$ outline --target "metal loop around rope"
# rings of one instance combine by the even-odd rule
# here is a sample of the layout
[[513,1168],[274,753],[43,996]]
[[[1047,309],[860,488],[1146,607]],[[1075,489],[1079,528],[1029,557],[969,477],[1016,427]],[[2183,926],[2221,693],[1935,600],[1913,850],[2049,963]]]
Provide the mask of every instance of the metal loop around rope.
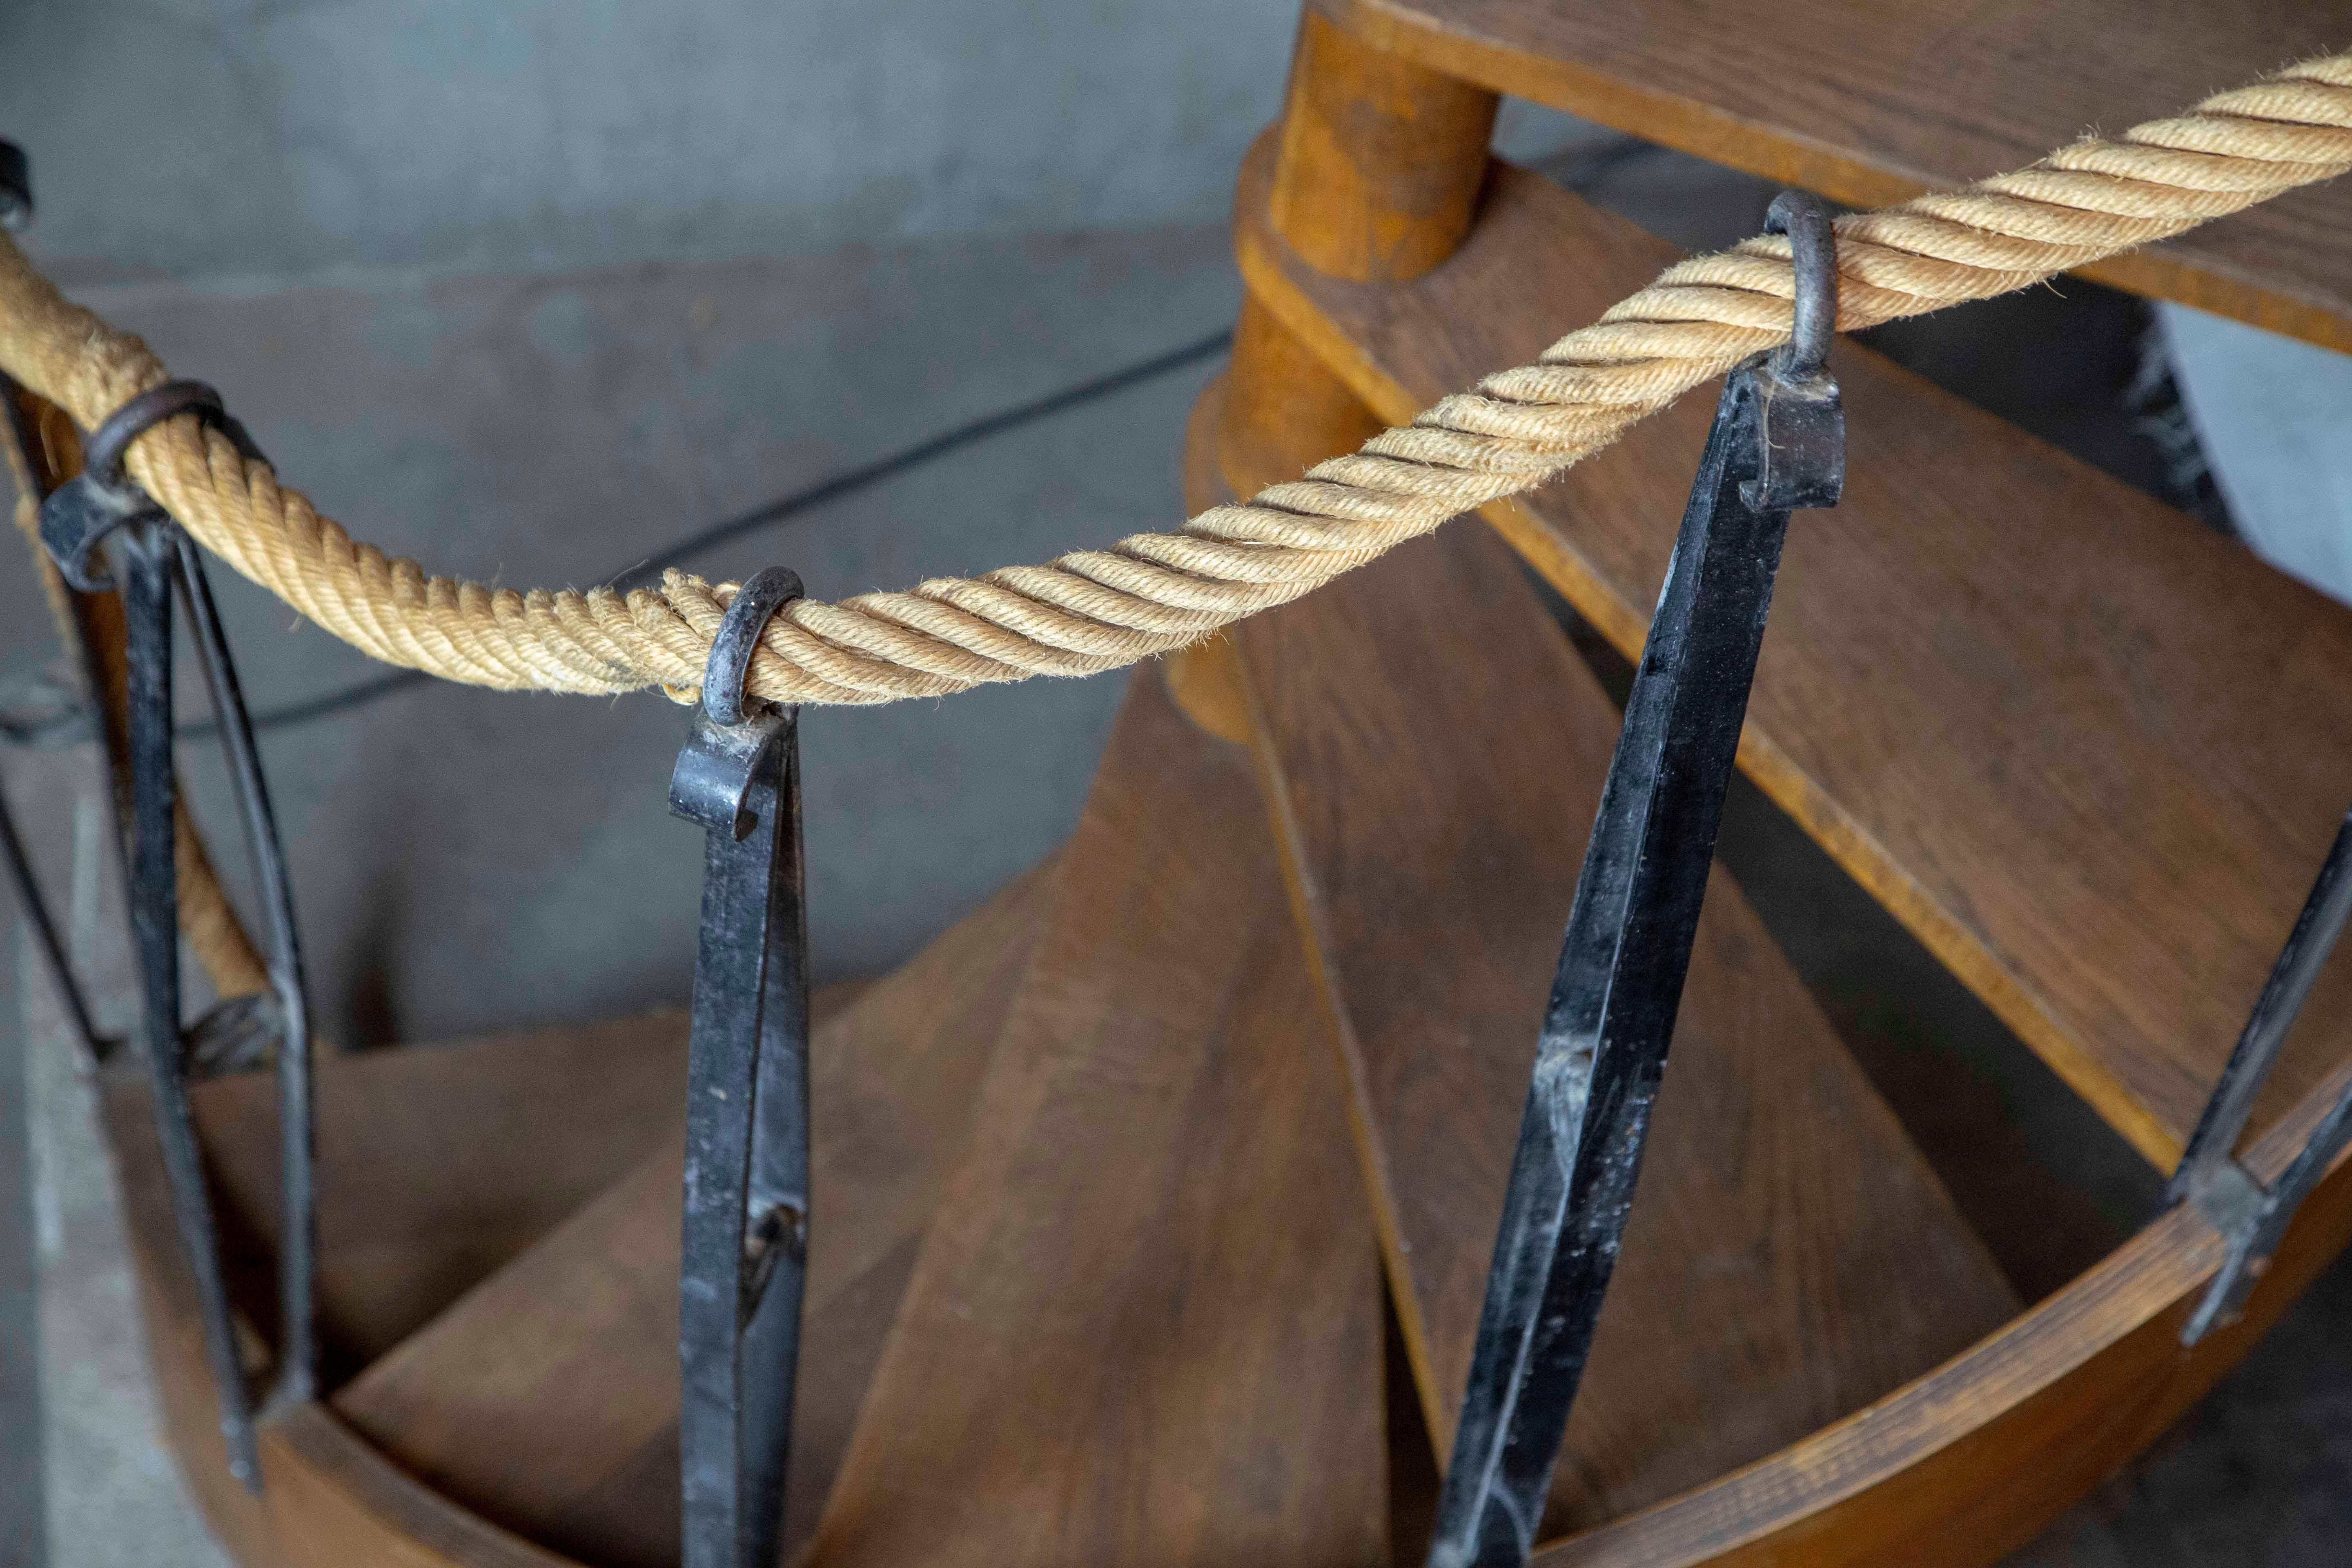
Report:
[[1775,355],[1774,371],[1790,381],[1807,381],[1822,373],[1836,326],[1838,284],[1835,243],[1828,205],[1810,191],[1784,190],[1770,203],[1764,226],[1767,234],[1785,234],[1790,237],[1795,279],[1792,332],[1790,343]]
[[790,1441],[809,1215],[809,1110],[807,976],[796,707],[745,700],[744,679],[765,624],[803,588],[793,572],[770,567],[742,584],[729,605],[706,662],[701,699],[671,777],[670,809],[706,828],[704,883],[689,1037],[679,1300],[681,1560],[686,1568],[766,1568],[776,1557]]
[[217,391],[206,383],[173,380],[134,395],[100,423],[84,444],[84,471],[59,487],[41,503],[39,527],[42,542],[66,580],[80,592],[104,592],[112,586],[112,578],[96,560],[96,550],[107,535],[137,518],[163,515],[163,510],[124,473],[122,464],[131,444],[155,425],[187,413],[225,434],[248,461],[268,461],[243,425],[226,412]]
[[743,722],[746,682],[751,659],[768,621],[784,605],[803,595],[803,581],[788,568],[772,567],[761,570],[739,587],[716,635],[707,662],[700,696],[701,711],[714,723],[731,725]]

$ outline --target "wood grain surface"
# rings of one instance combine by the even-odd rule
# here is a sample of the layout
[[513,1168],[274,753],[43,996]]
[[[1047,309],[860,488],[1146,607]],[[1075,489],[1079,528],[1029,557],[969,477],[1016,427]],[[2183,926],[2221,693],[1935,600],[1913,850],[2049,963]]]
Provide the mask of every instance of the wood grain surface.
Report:
[[1346,1132],[1339,1068],[1324,1043],[1244,753],[1191,725],[1150,668],[1138,672],[1065,864],[1064,885],[974,1110],[974,1134],[948,1184],[809,1561],[815,1564],[1280,1563],[1291,1568],[1378,1563],[1387,1555],[1378,1259]]
[[[658,1098],[668,1121],[643,1159],[587,1205],[367,1370],[332,1401],[338,1415],[435,1490],[544,1545],[611,1568],[661,1568],[678,1560],[677,1305],[681,1170],[680,1076]],[[914,1256],[1046,899],[1052,871],[1032,871],[815,1032],[812,1050],[814,1221],[786,1525],[789,1539],[806,1534],[822,1503]]]
[[1496,94],[1418,64],[1400,53],[1374,48],[1310,9],[1302,15],[1281,125],[1282,149],[1271,199],[1274,225],[1319,271],[1357,281],[1394,281],[1419,276],[1451,254],[1468,229],[1497,110]]
[[[2304,1206],[2239,1324],[2183,1348],[2179,1332],[2223,1254],[2219,1237],[2191,1208],[2171,1210],[2080,1279],[1972,1350],[1864,1411],[1768,1460],[1653,1510],[1538,1551],[1538,1568],[1985,1568],[2024,1543],[2172,1424],[2251,1348],[2352,1237],[2352,1163],[2340,1161]],[[2333,1073],[2244,1155],[2260,1177],[2273,1180],[2352,1072]]]
[[[2095,127],[2111,132],[2177,111],[2298,58],[2352,47],[2352,16],[2328,0],[2073,0],[2059,5],[2042,0],[1794,0],[1734,6],[1709,0],[1312,0],[1312,5],[1377,45],[1486,88],[1521,95],[1633,134],[1860,206],[1878,206],[2022,166]],[[2352,184],[2340,181],[2294,192],[2173,240],[2084,268],[2084,274],[2136,291],[2189,303],[2341,350],[2352,350]]]
[[[1792,526],[1740,755],[1749,773],[2153,1163],[2168,1167],[2198,1115],[2352,793],[2352,614],[2187,518],[1854,346],[1834,354],[1849,422],[1849,479],[1839,509],[1801,515]],[[1522,363],[1671,260],[1670,248],[1531,174],[1497,167],[1471,240],[1445,266],[1413,284],[1376,289],[1333,282],[1305,268],[1263,224],[1268,143],[1260,142],[1237,196],[1238,251],[1254,295],[1391,421],[1496,367]],[[1536,495],[1489,513],[1526,557],[1630,658],[1640,647],[1713,401],[1695,395]],[[2352,1051],[2352,964],[2325,974],[2257,1109],[2257,1131]]]
[[[1266,790],[1366,1135],[1363,1151],[1433,1435],[1450,1447],[1545,998],[1618,725],[1615,710],[1536,598],[1507,546],[1482,529],[1456,529],[1407,546],[1307,600],[1245,623],[1234,636],[1251,677]],[[1599,1523],[1758,1459],[1874,1399],[1998,1328],[2018,1307],[1998,1271],[1726,874],[1710,885],[1638,1195],[1556,1480],[1548,1532]]]
[[[316,1062],[320,1320],[330,1386],[373,1361],[589,1200],[635,1161],[673,1121],[684,1070],[686,1016],[675,1009],[575,1026],[348,1055],[322,1047]],[[279,1230],[274,1079],[254,1072],[194,1085],[191,1100],[218,1199],[239,1299],[267,1325],[274,1313],[274,1258]]]
[[[2168,1214],[2081,1279],[1943,1367],[1791,1448],[1654,1508],[1552,1545],[1538,1555],[1542,1568],[1982,1568],[2021,1542],[2170,1423],[2249,1350],[2352,1234],[2352,1164],[2340,1163],[2305,1205],[2240,1324],[2185,1351],[2176,1342],[2179,1325],[2221,1255],[2217,1237],[2192,1212]],[[228,1480],[220,1453],[191,1279],[171,1243],[171,1216],[146,1109],[136,1096],[101,1102],[123,1177],[128,1230],[171,1442],[218,1537],[245,1568],[564,1568],[573,1561],[530,1545],[403,1474],[322,1405],[298,1406],[261,1427],[266,1494],[257,1500]],[[2274,1177],[2352,1070],[2336,1072],[2258,1142],[2246,1158],[2259,1175]]]

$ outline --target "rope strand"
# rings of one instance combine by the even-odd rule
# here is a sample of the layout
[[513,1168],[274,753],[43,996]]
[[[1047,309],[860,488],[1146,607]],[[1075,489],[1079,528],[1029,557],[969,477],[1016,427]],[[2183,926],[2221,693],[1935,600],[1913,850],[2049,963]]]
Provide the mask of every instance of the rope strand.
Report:
[[[1085,676],[1180,647],[1240,618],[1290,600],[1466,510],[1532,488],[1611,444],[1632,425],[1787,336],[1793,281],[1786,238],[1759,237],[1724,253],[1685,260],[1528,365],[1498,373],[1303,477],[1192,519],[1179,532],[1133,535],[1109,549],[832,603],[796,600],[771,621],[750,668],[750,692],[780,703],[874,704],[1042,675]],[[733,587],[670,570],[657,589],[515,592],[435,575],[352,537],[220,436],[184,416],[154,426],[130,447],[129,470],[200,542],[312,620],[373,658],[462,682],[500,689],[609,694],[656,686],[690,700]],[[1852,331],[2014,290],[2352,169],[2352,53],[2309,61],[2111,139],[2085,138],[2021,171],[1837,223],[1841,330]],[[131,396],[170,378],[147,345],[66,300],[0,237],[0,367],[90,428]]]

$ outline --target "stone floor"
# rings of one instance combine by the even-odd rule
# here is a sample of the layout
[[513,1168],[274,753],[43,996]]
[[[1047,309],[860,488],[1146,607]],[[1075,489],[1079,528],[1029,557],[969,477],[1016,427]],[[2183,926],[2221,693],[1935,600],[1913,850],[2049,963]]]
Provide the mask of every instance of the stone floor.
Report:
[[[963,242],[721,266],[254,294],[152,288],[100,290],[90,302],[148,336],[177,369],[215,380],[274,458],[352,531],[442,568],[519,584],[598,582],[715,520],[993,411],[1201,340],[1229,323],[1238,293],[1220,231],[1187,229]],[[602,702],[418,685],[311,721],[274,726],[265,738],[326,1034],[356,1047],[614,1012],[685,994],[695,921],[699,837],[663,807],[683,715],[656,696]],[[0,965],[28,1026],[0,1037],[0,1568],[215,1562],[155,1440],[107,1170],[37,971]],[[1074,816],[1119,691],[1115,679],[999,688],[947,702],[811,715],[804,728],[814,951],[824,975],[886,968],[1061,838]],[[1932,1119],[1963,1079],[1981,1118],[1943,1112],[1943,1157],[1964,1204],[2000,1205],[2045,1145],[2084,1145],[2111,1175],[2037,1254],[2005,1259],[2021,1279],[2062,1278],[2076,1255],[2143,1214],[2154,1184],[2133,1162],[2114,1163],[2038,1067],[1759,797],[1741,795],[1724,852],[1898,1108]],[[789,563],[824,597],[1049,554],[1178,518],[1176,435],[1213,357],[1203,357],[684,563],[716,577]],[[2352,1264],[2331,1272],[2264,1346],[2163,1444],[2012,1563],[2282,1568],[2342,1561],[2352,1521],[2352,1343],[2334,1330],[2352,1306]],[[226,572],[215,573],[255,710],[266,713],[346,690],[376,673],[358,657]],[[1733,198],[1680,165],[1601,161],[1582,143],[1557,150],[1593,193],[1667,231],[1696,206],[1719,217]],[[0,758],[55,888],[77,832],[69,752]],[[0,573],[0,678],[35,671],[53,658],[42,610],[16,572]],[[2149,464],[2110,412],[2052,436],[2120,468]],[[192,747],[186,760],[198,807],[224,821],[218,765]],[[46,1495],[47,1556],[31,1500]],[[2070,410],[2114,387],[2055,398]],[[2006,1143],[1982,1129],[2026,1124]]]

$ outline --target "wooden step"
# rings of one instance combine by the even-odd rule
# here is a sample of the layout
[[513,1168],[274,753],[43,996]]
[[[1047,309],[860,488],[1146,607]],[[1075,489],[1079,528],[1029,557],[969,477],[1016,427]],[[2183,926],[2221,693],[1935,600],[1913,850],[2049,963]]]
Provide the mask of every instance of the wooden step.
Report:
[[[340,1415],[424,1483],[499,1524],[602,1568],[661,1568],[678,1560],[677,1303],[681,1168],[680,1067],[654,1097],[666,1121],[641,1160],[585,1207],[368,1369],[331,1402]],[[1024,877],[817,1031],[813,1041],[814,1226],[786,1530],[804,1535],[822,1503],[1009,998],[1025,960],[1053,875],[1044,867]]]
[[1312,990],[1289,920],[1244,752],[1192,727],[1150,668],[1137,674],[1066,863],[1059,900],[976,1102],[975,1132],[948,1184],[809,1561],[830,1568],[849,1564],[1360,1564],[1385,1560],[1382,1359],[1377,1254],[1349,1146],[1338,1064],[1321,1044]]
[[[632,1164],[671,1119],[684,1065],[686,1016],[675,1008],[593,1024],[348,1055],[322,1048],[316,1068],[320,1314],[328,1382],[373,1360],[551,1228]],[[216,1192],[234,1295],[265,1328],[274,1321],[278,1214],[275,1080],[253,1072],[194,1085],[191,1104]],[[149,1115],[143,1088],[131,1075],[109,1073],[102,1081],[111,1121]]]
[[[1328,1016],[1351,1080],[1362,1155],[1431,1435],[1444,1458],[1464,1388],[1540,1017],[1619,719],[1498,539],[1462,526],[1412,545],[1231,635],[1247,673],[1257,758],[1298,918],[1310,934]],[[1638,1195],[1555,1483],[1547,1534],[1597,1525],[1760,1458],[1895,1388],[2000,1326],[2019,1305],[1984,1250],[1727,874],[1712,879]]]
[[[2128,0],[1955,7],[1812,0],[1792,5],[1731,6],[1694,0],[1312,0],[1314,9],[1373,42],[1454,75],[1723,163],[1868,207],[2023,166],[2095,126],[2112,132],[2176,112],[2295,59],[2342,49],[2352,40],[2341,7],[2323,0],[2267,0],[2253,5],[2168,5],[2156,11]],[[2296,191],[2170,241],[2082,269],[2120,287],[2212,310],[2342,350],[2352,350],[2352,187],[2340,181]]]
[[[2352,795],[2352,612],[2277,573],[2235,543],[1859,348],[1843,344],[1833,358],[1849,420],[1849,479],[1839,509],[1800,515],[1791,530],[1741,750],[1741,766],[2153,1163],[2169,1168],[2194,1123]],[[1339,284],[1307,269],[1263,224],[1270,146],[1263,140],[1247,163],[1237,204],[1238,252],[1252,291],[1388,419],[1398,420],[1495,368],[1522,363],[1672,261],[1669,247],[1526,172],[1496,167],[1470,242],[1435,272],[1396,289]],[[1630,658],[1645,633],[1714,402],[1695,395],[1535,495],[1488,514],[1528,560]],[[2352,1051],[2352,964],[2325,973],[2256,1112],[2256,1133]]]
[[[671,1121],[683,1077],[686,1017],[675,1009],[583,1025],[348,1055],[323,1048],[316,1059],[320,1324],[328,1387],[399,1341],[557,1225],[635,1161]],[[215,1531],[247,1563],[274,1563],[269,1511],[229,1479],[221,1458],[217,1409],[201,1347],[195,1285],[180,1251],[144,1075],[117,1068],[100,1076],[100,1103],[119,1176],[165,1417],[186,1473]],[[233,1307],[263,1342],[275,1336],[277,1211],[275,1082],[264,1074],[239,1074],[193,1085],[190,1099],[215,1196]]]

